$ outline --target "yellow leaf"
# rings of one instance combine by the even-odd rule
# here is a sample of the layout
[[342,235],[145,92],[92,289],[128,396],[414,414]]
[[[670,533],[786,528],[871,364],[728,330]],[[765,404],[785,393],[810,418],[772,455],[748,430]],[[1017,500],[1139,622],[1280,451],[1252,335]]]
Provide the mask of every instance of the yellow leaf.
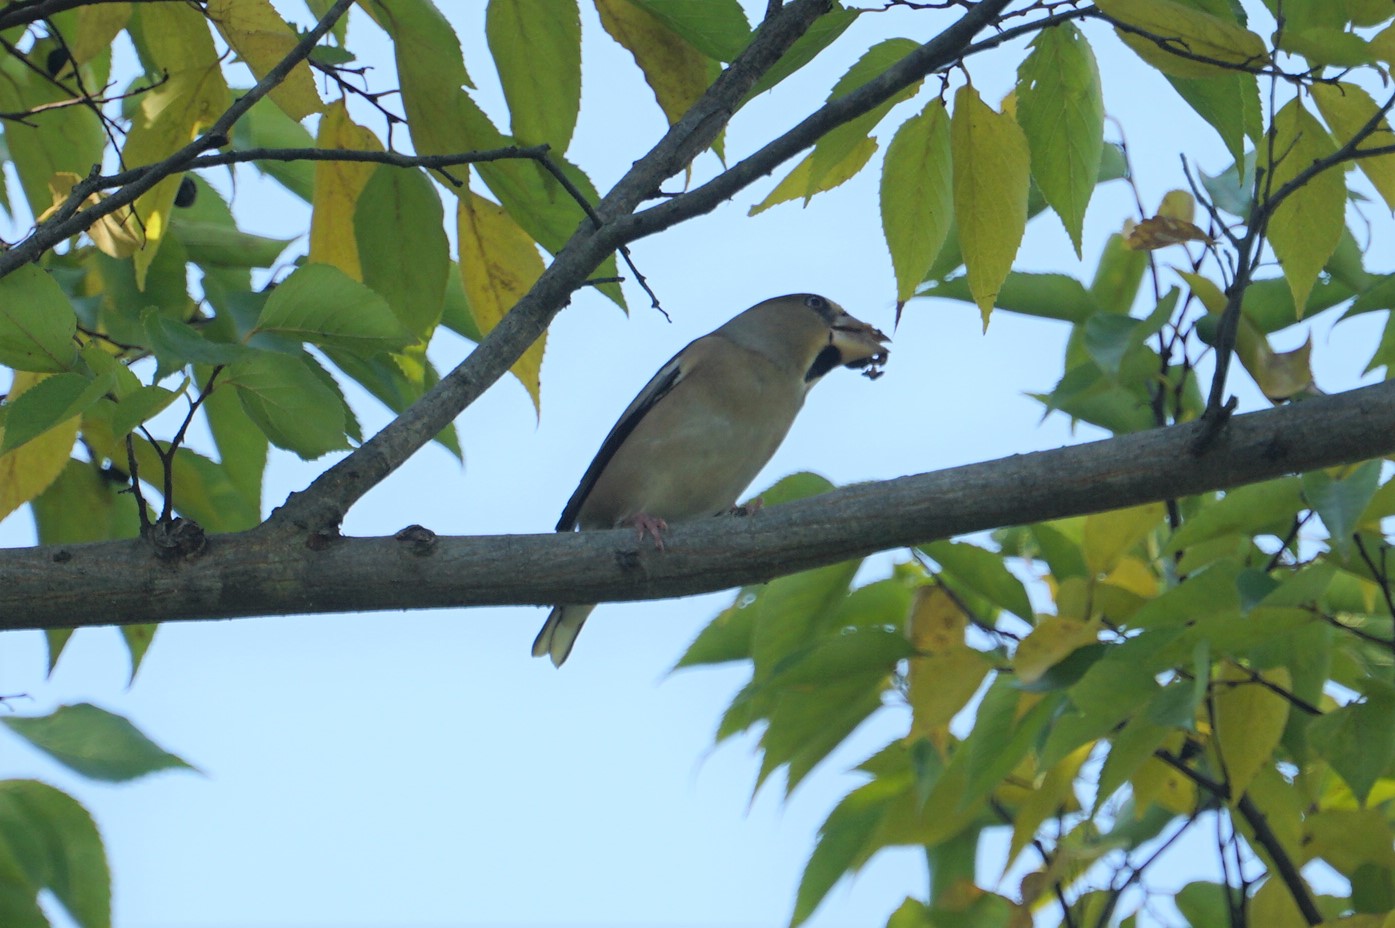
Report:
[[1132,791],[1135,804],[1135,815],[1141,817],[1151,804],[1178,815],[1188,815],[1196,809],[1197,795],[1195,783],[1173,768],[1154,757],[1146,758],[1131,778]]
[[1078,804],[1073,788],[1075,776],[1093,748],[1093,741],[1078,748],[1059,762],[1035,783],[1015,811],[1013,818],[1013,831],[1008,858],[1011,863],[1029,843],[1042,823],[1062,810],[1069,811]]
[[949,721],[967,704],[979,687],[990,668],[989,660],[966,644],[967,615],[941,586],[926,586],[917,590],[908,623],[908,637],[920,655],[909,660],[908,697],[912,710],[912,724],[908,739],[927,738],[942,750],[946,747]]
[[1263,66],[1271,60],[1262,38],[1232,22],[1172,0],[1098,0],[1097,6],[1110,18],[1125,27],[1116,30],[1125,44],[1151,65],[1173,76],[1187,78],[1207,78],[1233,74],[1234,70],[1224,65]]
[[1123,556],[1109,573],[1106,579],[1108,584],[1133,594],[1142,599],[1149,599],[1159,594],[1159,578],[1148,562],[1138,557]]
[[1162,523],[1166,513],[1164,503],[1153,503],[1140,506],[1089,515],[1084,519],[1083,552],[1086,565],[1092,576],[1099,576],[1112,570],[1131,549]]
[[625,0],[596,0],[595,4],[603,27],[614,40],[630,52],[654,93],[656,99],[672,126],[708,88],[712,73],[711,62],[661,21],[638,5]]
[[1029,635],[1020,642],[1013,659],[1013,665],[1022,684],[1029,684],[1041,678],[1047,670],[1078,649],[1098,640],[1098,623],[1058,616],[1045,616]]
[[954,210],[971,293],[980,310],[985,330],[999,290],[1010,271],[1025,229],[1030,171],[1029,149],[1023,131],[1010,116],[996,112],[984,102],[973,87],[966,85],[958,90],[951,122]]
[[[1271,217],[1268,229],[1269,241],[1281,265],[1300,315],[1319,273],[1336,248],[1344,228],[1346,189],[1342,171],[1339,167],[1325,170],[1306,180],[1303,185],[1281,203]],[[1283,107],[1273,118],[1274,143],[1262,147],[1262,161],[1270,151],[1276,160],[1263,166],[1269,173],[1273,190],[1277,191],[1318,160],[1333,153],[1336,149],[1325,129],[1303,106],[1300,98],[1295,98]]]
[[[467,190],[462,190],[457,212],[460,272],[471,311],[481,332],[487,334],[524,295],[545,269],[534,241],[502,207]],[[544,334],[526,351],[512,369],[532,398],[536,410],[540,410],[540,372],[545,340]]]
[[[360,195],[375,169],[374,164],[336,161],[316,162],[310,235],[309,262],[325,263],[336,267],[355,280],[363,281],[354,228],[355,208]],[[317,147],[369,151],[382,151],[381,143],[371,131],[354,123],[348,116],[343,100],[329,106],[319,124]]]
[[[1289,702],[1262,683],[1254,680],[1251,671],[1227,663],[1213,676],[1212,687],[1215,721],[1214,738],[1233,801],[1245,792],[1260,769],[1269,763],[1282,735],[1289,714]],[[1287,668],[1279,667],[1263,672],[1262,677],[1267,683],[1284,691],[1290,690],[1291,677]]]
[[[1378,106],[1364,89],[1354,84],[1343,82],[1336,85],[1315,83],[1311,90],[1320,112],[1332,131],[1337,146],[1345,145],[1378,113]],[[1391,210],[1395,212],[1395,154],[1359,158],[1356,163]],[[1395,139],[1388,121],[1382,116],[1371,134],[1357,148],[1389,147]]]
[[1158,216],[1189,223],[1194,222],[1195,206],[1195,198],[1189,191],[1174,189],[1165,194],[1157,212]]
[[[88,234],[100,252],[114,258],[121,259],[132,256],[145,242],[143,230],[135,220],[132,208],[128,206],[101,217],[88,230]],[[67,200],[73,188],[81,179],[76,173],[59,171],[49,179],[49,188],[53,198],[53,206],[39,217],[40,222],[45,219]],[[95,191],[82,202],[81,207],[91,207],[100,202],[107,195]]]
[[[208,0],[207,14],[224,38],[259,80],[283,60],[297,43],[298,37],[290,25],[277,13],[268,0]],[[269,95],[288,116],[297,122],[311,114],[321,112],[324,106],[317,92],[309,66],[303,61],[295,66],[282,82],[271,90]]]
[[[149,55],[168,71],[167,81],[143,95],[122,151],[123,166],[131,168],[160,161],[193,140],[201,130],[215,121],[229,105],[229,93],[206,21],[200,12],[185,4],[163,4],[142,4],[135,17],[143,43]],[[176,174],[159,182],[136,201],[135,210],[145,230],[146,246],[134,256],[137,284],[143,290],[145,275],[168,230],[169,217],[181,178]]]
[[1309,928],[1309,923],[1299,909],[1287,884],[1272,872],[1250,900],[1247,913],[1249,923],[1267,928]]
[[[53,427],[16,449],[0,456],[0,520],[39,495],[58,478],[66,466],[78,432],[80,417],[76,416]],[[49,375],[16,371],[8,395],[11,402]],[[0,424],[0,442],[3,442],[4,427]]]

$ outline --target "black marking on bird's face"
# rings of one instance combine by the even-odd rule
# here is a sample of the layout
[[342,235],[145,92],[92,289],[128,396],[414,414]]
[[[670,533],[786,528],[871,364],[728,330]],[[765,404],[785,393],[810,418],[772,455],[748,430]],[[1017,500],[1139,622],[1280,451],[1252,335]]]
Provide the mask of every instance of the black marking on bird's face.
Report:
[[843,357],[841,352],[836,346],[829,344],[824,347],[816,357],[804,377],[805,383],[811,383],[823,376],[835,367],[843,363]]
[[838,309],[827,299],[815,294],[805,294],[803,300],[803,305],[815,312],[829,324],[834,323],[839,313]]

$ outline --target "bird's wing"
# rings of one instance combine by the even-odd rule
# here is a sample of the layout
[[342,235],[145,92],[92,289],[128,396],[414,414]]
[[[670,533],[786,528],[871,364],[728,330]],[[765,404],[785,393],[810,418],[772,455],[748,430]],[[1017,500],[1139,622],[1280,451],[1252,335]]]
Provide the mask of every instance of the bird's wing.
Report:
[[620,447],[641,421],[688,373],[687,359],[691,358],[699,344],[712,336],[706,336],[687,346],[672,358],[659,370],[627,408],[607,436],[565,507],[556,526],[556,531],[569,531],[575,528],[580,510],[602,472]]

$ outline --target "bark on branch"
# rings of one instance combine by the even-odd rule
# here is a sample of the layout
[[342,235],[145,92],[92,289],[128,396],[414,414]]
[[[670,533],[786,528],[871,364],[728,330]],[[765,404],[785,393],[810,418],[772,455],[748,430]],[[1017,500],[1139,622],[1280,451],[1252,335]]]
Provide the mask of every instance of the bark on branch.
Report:
[[625,530],[557,535],[515,535],[444,538],[417,531],[400,538],[332,539],[316,551],[300,537],[255,531],[211,538],[204,554],[185,561],[158,561],[147,542],[129,541],[0,550],[0,630],[85,626],[260,615],[663,598],[719,590],[893,548],[990,528],[1076,515],[1220,489],[1306,470],[1395,453],[1395,381],[1234,418],[1204,456],[1189,454],[1201,422],[881,482],[849,486],[816,498],[764,510],[751,518],[721,518],[674,526],[662,555]]

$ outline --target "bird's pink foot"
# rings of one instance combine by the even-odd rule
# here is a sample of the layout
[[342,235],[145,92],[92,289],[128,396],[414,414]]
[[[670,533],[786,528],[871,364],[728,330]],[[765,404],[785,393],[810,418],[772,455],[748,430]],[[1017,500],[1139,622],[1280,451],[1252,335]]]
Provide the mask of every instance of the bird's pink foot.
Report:
[[732,514],[741,517],[753,516],[763,508],[764,502],[763,497],[759,496],[747,502],[734,506],[730,510]]
[[646,534],[653,538],[656,548],[661,551],[665,550],[662,535],[668,528],[666,521],[641,512],[626,521],[636,529],[638,540],[642,542]]

